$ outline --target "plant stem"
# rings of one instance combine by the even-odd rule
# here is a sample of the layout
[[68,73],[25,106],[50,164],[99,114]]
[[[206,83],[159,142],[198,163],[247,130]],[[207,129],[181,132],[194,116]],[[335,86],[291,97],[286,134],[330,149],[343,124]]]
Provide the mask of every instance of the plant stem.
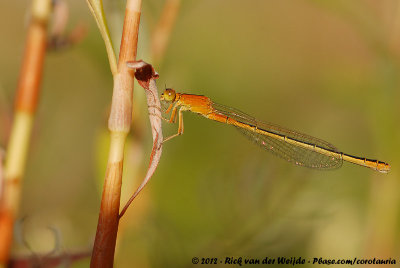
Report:
[[4,266],[8,263],[12,240],[13,226],[18,210],[20,198],[21,186],[21,181],[23,176],[35,112],[39,96],[39,92],[47,40],[47,24],[51,10],[51,0],[34,0],[32,4],[32,15],[28,30],[24,55],[17,90],[17,96],[15,108],[15,114],[10,136],[8,147],[6,152],[4,192],[0,201],[0,267]]
[[138,34],[140,18],[141,0],[127,0],[123,32],[121,42],[117,73],[114,76],[114,84],[111,111],[108,123],[111,138],[109,156],[107,166],[96,235],[91,262],[91,267],[112,267],[113,263],[119,220],[118,220],[120,201],[125,141],[130,128],[131,123],[134,71],[128,68],[126,64],[127,61],[134,61],[136,57]]

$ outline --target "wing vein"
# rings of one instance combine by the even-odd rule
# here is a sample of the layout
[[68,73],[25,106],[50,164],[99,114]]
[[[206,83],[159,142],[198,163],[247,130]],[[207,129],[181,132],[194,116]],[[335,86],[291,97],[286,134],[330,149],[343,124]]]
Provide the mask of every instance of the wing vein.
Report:
[[[292,130],[270,123],[262,122],[257,120],[253,117],[233,108],[215,103],[211,103],[215,112],[233,119],[240,123],[257,127],[260,131],[251,130],[239,126],[235,126],[239,131],[252,141],[263,148],[277,156],[297,165],[317,169],[335,169],[341,166],[343,161],[337,149],[331,144],[323,140]],[[307,144],[314,145],[325,150],[316,150],[311,146],[303,146]],[[287,140],[300,142],[303,144],[289,143]],[[283,137],[287,137],[285,141]],[[276,134],[274,135],[267,135],[269,134]],[[274,137],[276,135],[281,137]]]

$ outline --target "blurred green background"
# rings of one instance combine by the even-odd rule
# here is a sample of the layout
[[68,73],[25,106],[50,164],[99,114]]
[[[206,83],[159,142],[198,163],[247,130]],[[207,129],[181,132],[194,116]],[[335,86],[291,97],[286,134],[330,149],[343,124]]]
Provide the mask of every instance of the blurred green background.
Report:
[[[166,143],[159,167],[151,181],[121,221],[116,258],[116,267],[192,267],[191,258],[236,256],[259,258],[284,256],[310,258],[399,258],[399,146],[400,2],[395,0],[376,1],[370,0],[292,1],[184,0],[181,5],[165,56],[155,67],[160,75],[158,83],[160,93],[167,85],[181,92],[205,95],[217,102],[237,108],[261,120],[278,124],[327,140],[346,153],[389,162],[393,168],[388,175],[345,163],[341,169],[323,172],[294,166],[262,150],[240,135],[234,128],[210,121],[189,113],[185,113],[185,134]],[[83,22],[88,28],[88,34],[82,42],[69,49],[51,52],[47,55],[41,95],[24,181],[20,215],[25,218],[23,226],[16,229],[29,243],[35,252],[45,254],[54,248],[55,238],[48,226],[57,230],[61,252],[89,251],[95,234],[108,148],[107,119],[112,91],[112,79],[103,42],[85,1],[69,1],[70,15],[67,30]],[[0,146],[6,148],[12,114],[13,100],[24,47],[29,1],[0,1],[1,60],[0,67]],[[125,201],[145,174],[152,145],[143,88],[136,86],[134,94],[134,122],[127,146],[123,187]],[[164,5],[162,0],[143,0],[138,58],[150,62],[150,38]],[[117,48],[124,12],[124,1],[105,1],[105,9]],[[30,255],[30,250],[16,242],[13,255]],[[176,132],[177,126],[164,124],[166,137]],[[89,259],[74,263],[74,267],[87,267]]]

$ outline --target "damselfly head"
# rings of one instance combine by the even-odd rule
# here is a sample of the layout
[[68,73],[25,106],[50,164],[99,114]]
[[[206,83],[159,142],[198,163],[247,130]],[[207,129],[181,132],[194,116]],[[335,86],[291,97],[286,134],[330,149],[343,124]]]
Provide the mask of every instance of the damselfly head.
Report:
[[161,95],[161,101],[174,102],[176,97],[176,93],[174,89],[170,88],[167,88]]

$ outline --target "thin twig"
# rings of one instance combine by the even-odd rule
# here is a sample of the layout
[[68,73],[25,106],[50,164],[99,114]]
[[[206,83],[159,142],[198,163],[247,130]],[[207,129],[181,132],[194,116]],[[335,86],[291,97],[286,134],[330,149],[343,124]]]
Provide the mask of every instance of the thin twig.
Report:
[[164,6],[162,13],[155,29],[152,36],[151,45],[151,51],[153,59],[155,63],[160,64],[167,48],[171,34],[173,28],[177,17],[180,5],[180,0],[167,0]]

